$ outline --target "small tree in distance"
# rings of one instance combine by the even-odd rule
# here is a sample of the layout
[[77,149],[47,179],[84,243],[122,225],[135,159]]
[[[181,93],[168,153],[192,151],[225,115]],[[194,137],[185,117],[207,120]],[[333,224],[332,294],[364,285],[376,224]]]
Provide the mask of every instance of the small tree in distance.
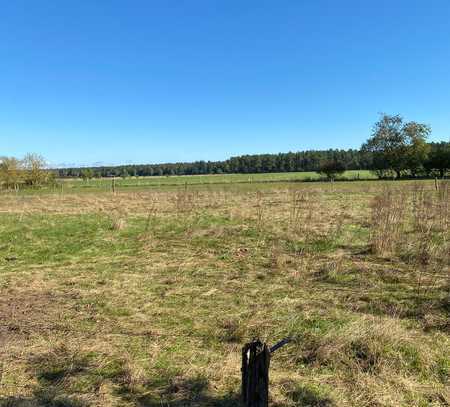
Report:
[[26,184],[34,187],[38,186],[42,186],[48,182],[50,177],[50,173],[46,169],[46,164],[45,159],[41,156],[37,154],[27,154],[22,161],[23,165],[24,173],[24,180]]
[[126,168],[122,168],[120,172],[120,176],[123,178],[128,178],[130,176],[128,170]]
[[13,157],[2,157],[0,160],[0,183],[7,189],[13,188],[11,189],[17,188],[23,177],[23,170],[22,163],[20,160]]
[[331,181],[332,181],[339,175],[343,174],[346,170],[346,168],[344,164],[338,161],[334,160],[329,160],[331,161],[326,161],[322,162],[317,172],[324,175]]
[[84,181],[91,180],[89,179],[93,178],[94,174],[93,170],[90,168],[83,168],[81,172],[81,177],[82,177]]

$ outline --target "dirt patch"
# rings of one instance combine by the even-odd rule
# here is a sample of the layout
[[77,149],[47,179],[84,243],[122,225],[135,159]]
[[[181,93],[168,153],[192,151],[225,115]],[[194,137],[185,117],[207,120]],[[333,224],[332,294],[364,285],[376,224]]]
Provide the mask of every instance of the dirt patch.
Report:
[[68,308],[65,303],[66,299],[62,293],[56,293],[52,291],[35,289],[19,290],[14,289],[3,292],[0,298],[0,354],[7,344],[12,341],[25,340],[34,335],[41,335],[56,330],[63,330],[65,325],[64,321],[68,319]]

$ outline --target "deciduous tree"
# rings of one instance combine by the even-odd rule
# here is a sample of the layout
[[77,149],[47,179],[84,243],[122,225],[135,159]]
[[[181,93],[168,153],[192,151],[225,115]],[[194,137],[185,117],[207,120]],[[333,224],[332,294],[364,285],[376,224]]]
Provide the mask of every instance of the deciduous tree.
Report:
[[334,160],[329,160],[331,161],[326,161],[321,164],[319,169],[318,172],[325,175],[329,180],[334,180],[337,176],[342,174],[344,173],[346,169],[344,164],[338,161]]
[[0,159],[0,182],[6,189],[12,188],[16,188],[19,184],[23,178],[23,166],[21,161],[13,157],[4,157]]
[[424,166],[429,173],[435,171],[441,178],[444,177],[445,173],[450,170],[450,142],[441,142],[439,143],[430,143],[430,150],[428,158],[425,162]]
[[383,115],[379,121],[375,124],[373,133],[371,137],[362,147],[362,151],[372,155],[373,164],[373,170],[379,171],[388,170],[393,170],[399,179],[403,171],[409,170],[414,174],[422,167],[427,157],[428,149],[426,142],[427,137],[431,131],[430,127],[424,124],[413,122],[404,123],[402,117],[398,115],[393,116],[387,115]]
[[46,183],[49,178],[49,174],[46,170],[46,164],[45,159],[41,156],[37,154],[28,154],[23,158],[24,175],[24,179],[26,184],[32,186],[40,186]]

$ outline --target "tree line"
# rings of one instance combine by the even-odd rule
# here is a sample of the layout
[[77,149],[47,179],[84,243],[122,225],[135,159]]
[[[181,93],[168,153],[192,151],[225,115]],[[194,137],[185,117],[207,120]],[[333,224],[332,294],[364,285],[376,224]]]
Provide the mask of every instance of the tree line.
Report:
[[58,177],[81,177],[85,178],[102,177],[155,176],[217,174],[238,173],[261,173],[282,172],[317,171],[323,161],[330,160],[345,162],[348,169],[369,169],[368,164],[358,150],[334,150],[293,152],[274,154],[244,155],[235,157],[222,161],[204,161],[157,164],[131,165],[93,167],[87,168],[67,168],[57,169]]
[[9,157],[0,158],[0,183],[8,188],[15,187],[21,183],[32,186],[37,186],[51,182],[55,178],[67,178],[80,177],[86,179],[97,177],[162,176],[241,173],[304,172],[318,172],[332,178],[347,170],[370,170],[376,173],[379,178],[394,178],[428,176],[444,177],[450,169],[450,141],[426,142],[431,130],[429,126],[415,122],[405,122],[400,115],[382,115],[373,128],[372,134],[360,149],[343,149],[314,150],[273,154],[260,154],[236,156],[223,161],[204,161],[157,164],[129,165],[70,168],[62,168],[45,171],[45,162],[42,157],[35,154],[29,154],[21,160]]
[[427,139],[432,129],[426,125],[412,121],[406,123],[400,115],[382,115],[373,128],[372,134],[359,150],[355,149],[341,150],[337,149],[304,151],[273,154],[260,154],[236,156],[224,161],[199,161],[188,163],[177,163],[134,165],[108,166],[85,168],[64,168],[57,170],[58,177],[81,177],[85,178],[100,177],[156,176],[243,173],[300,172],[318,172],[332,178],[346,170],[370,170],[376,173],[379,178],[395,178],[425,176],[437,176],[444,177],[450,168],[450,145],[448,141],[427,143]]

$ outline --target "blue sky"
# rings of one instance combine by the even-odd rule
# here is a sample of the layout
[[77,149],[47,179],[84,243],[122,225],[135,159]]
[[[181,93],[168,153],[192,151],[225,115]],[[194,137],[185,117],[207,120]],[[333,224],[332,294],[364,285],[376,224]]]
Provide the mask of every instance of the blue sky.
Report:
[[331,148],[358,148],[367,137],[380,112],[403,114],[406,119],[424,122],[433,126],[433,140],[449,140],[450,133],[450,2],[446,0],[381,0],[377,1],[347,0],[161,0],[95,1],[16,0],[2,2],[0,32],[0,155],[21,156],[28,152],[42,153],[51,164],[141,163],[224,159],[232,155]]

